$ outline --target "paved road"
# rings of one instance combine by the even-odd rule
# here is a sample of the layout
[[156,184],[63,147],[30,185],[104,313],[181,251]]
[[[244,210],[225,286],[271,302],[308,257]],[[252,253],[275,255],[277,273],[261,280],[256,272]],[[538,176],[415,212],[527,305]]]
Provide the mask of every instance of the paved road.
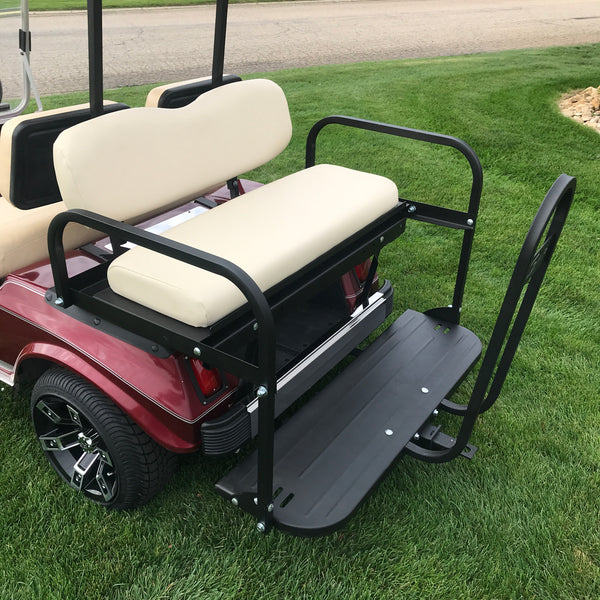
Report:
[[[226,64],[227,72],[246,73],[312,65],[459,54],[507,49],[600,42],[600,3],[596,0],[342,0],[338,1],[308,1],[234,5],[230,6]],[[105,87],[179,80],[210,73],[214,6],[183,8],[106,10],[104,15],[105,37]],[[34,13],[31,18],[33,37],[33,69],[41,95],[87,89],[86,22],[84,13]],[[9,19],[0,19],[0,57],[9,52],[6,29]],[[7,75],[0,73],[6,89],[10,83]]]

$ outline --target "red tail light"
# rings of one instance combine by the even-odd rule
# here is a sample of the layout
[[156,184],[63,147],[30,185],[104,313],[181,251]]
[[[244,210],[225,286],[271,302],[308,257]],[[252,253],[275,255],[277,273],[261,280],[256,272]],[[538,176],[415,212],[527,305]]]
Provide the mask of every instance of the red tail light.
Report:
[[206,369],[201,361],[194,360],[192,363],[194,374],[204,397],[208,398],[220,390],[223,386],[221,378],[217,369]]
[[367,259],[367,260],[360,264],[354,267],[355,273],[360,283],[364,283],[366,281],[371,264],[371,259]]

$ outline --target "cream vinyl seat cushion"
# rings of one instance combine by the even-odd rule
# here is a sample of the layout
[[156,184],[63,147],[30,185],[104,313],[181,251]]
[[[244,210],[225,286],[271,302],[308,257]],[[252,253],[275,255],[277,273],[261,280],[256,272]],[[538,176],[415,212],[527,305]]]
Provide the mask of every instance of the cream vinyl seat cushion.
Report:
[[27,211],[20,210],[8,202],[4,197],[0,197],[0,278],[12,272],[47,257],[47,234],[48,224],[55,215],[64,210],[64,206],[60,207],[55,204]]
[[[0,277],[37,262],[48,258],[48,251],[47,234],[49,223],[57,214],[67,209],[62,202],[28,210],[20,210],[8,202],[5,198],[0,196]],[[99,237],[97,233],[75,224],[69,224],[66,229],[64,242],[65,248],[70,249],[77,247]]]
[[[76,112],[89,108],[89,103],[17,116],[7,121],[0,130],[0,277],[48,258],[47,230],[51,220],[58,214],[68,209],[62,201],[44,206],[23,210],[13,205],[10,197],[13,154],[13,137],[21,124],[37,120],[51,119],[57,116]],[[98,233],[75,224],[69,224],[65,231],[64,245],[66,249],[73,249],[100,237]],[[115,104],[106,100],[105,105]]]
[[[229,260],[244,269],[264,292],[328,251],[397,205],[398,195],[396,185],[387,178],[332,165],[318,165],[283,178],[239,197],[192,219],[168,231],[166,237]],[[108,269],[108,281],[113,291],[127,298],[192,326],[208,327],[245,303],[245,298],[233,284],[224,278],[137,246],[115,259]]]
[[145,107],[158,108],[161,95],[166,91],[176,86],[184,86],[190,84],[212,81],[212,77],[208,76],[209,77],[196,78],[173,83],[166,84],[153,88],[147,95],[145,103]]
[[54,145],[54,164],[61,195],[68,207],[86,209],[120,221],[127,221],[192,200],[214,189],[229,179],[266,163],[283,151],[291,138],[292,129],[287,102],[282,89],[272,81],[258,79],[228,84],[203,94],[190,104],[180,108],[170,109],[139,107],[103,115],[65,130],[58,137]]

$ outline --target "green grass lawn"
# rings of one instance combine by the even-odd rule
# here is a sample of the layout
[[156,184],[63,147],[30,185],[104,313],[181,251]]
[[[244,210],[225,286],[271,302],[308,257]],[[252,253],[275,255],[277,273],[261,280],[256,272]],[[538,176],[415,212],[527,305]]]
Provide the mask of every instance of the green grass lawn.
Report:
[[[480,448],[474,459],[433,466],[405,457],[343,530],[322,539],[301,539],[275,531],[265,538],[256,533],[253,520],[216,496],[212,485],[235,462],[186,455],[168,488],[148,506],[131,513],[110,513],[83,500],[62,483],[46,463],[28,421],[26,390],[13,397],[6,388],[0,395],[0,598],[14,600],[78,600],[355,599],[597,599],[600,595],[600,393],[600,260],[600,135],[561,116],[556,103],[565,91],[600,84],[600,45],[290,70],[267,75],[284,87],[294,119],[294,139],[282,156],[252,176],[267,180],[302,167],[304,139],[311,124],[322,115],[342,113],[458,136],[468,142],[480,156],[484,170],[484,190],[461,322],[487,341],[523,237],[547,189],[562,171],[579,178],[576,198],[558,249],[498,405],[479,419],[471,441]],[[333,128],[324,134],[317,158],[358,166],[393,177],[405,197],[464,208],[469,181],[466,163],[455,151],[380,139],[377,135],[349,135]],[[450,303],[458,237],[456,232],[410,222],[405,234],[387,249],[379,271],[396,285],[395,315],[408,306],[421,310]],[[147,88],[112,90],[107,97],[141,105]],[[73,96],[44,99],[47,107],[81,100]]]

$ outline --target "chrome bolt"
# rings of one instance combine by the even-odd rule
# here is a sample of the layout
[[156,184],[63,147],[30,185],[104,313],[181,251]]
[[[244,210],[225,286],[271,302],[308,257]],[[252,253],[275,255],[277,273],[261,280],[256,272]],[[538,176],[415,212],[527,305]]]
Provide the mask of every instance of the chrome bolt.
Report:
[[262,397],[266,396],[268,393],[268,391],[266,387],[264,386],[260,386],[257,390],[257,392],[256,393],[259,398]]
[[239,504],[238,498],[234,497],[231,499],[232,504],[237,507]]
[[468,219],[467,221],[467,225],[469,226],[473,226],[474,222],[473,219]]
[[201,356],[201,349],[198,347],[194,347],[193,352],[194,355],[198,357]]
[[258,498],[256,497],[255,496],[253,500],[255,505],[258,505]]
[[421,392],[425,394],[429,393],[429,389],[425,387],[422,387],[421,390]]
[[438,409],[434,409],[433,414],[433,416],[437,416],[439,415],[439,411]]
[[384,236],[381,236],[379,240],[381,244],[382,243],[384,242]]
[[386,429],[385,432],[386,435],[389,436],[393,435],[393,430],[390,429]]
[[58,306],[62,306],[64,303],[64,301],[62,297],[57,297],[54,303]]
[[263,533],[266,531],[266,527],[265,523],[261,521],[262,522],[258,522],[256,527],[258,531],[258,532]]
[[411,213],[411,214],[416,212],[416,206],[412,205],[411,204],[408,208],[408,212]]
[[419,433],[415,433],[413,436],[414,441],[415,440],[419,440],[420,439],[420,435]]
[[259,327],[257,322],[256,321],[253,325],[253,330],[256,331],[257,331]]
[[87,453],[91,453],[95,450],[94,447],[93,440],[82,432],[79,432],[78,437],[78,441],[81,448],[83,450]]
[[268,505],[267,510],[269,513],[273,512],[274,508],[274,506],[272,503]]

